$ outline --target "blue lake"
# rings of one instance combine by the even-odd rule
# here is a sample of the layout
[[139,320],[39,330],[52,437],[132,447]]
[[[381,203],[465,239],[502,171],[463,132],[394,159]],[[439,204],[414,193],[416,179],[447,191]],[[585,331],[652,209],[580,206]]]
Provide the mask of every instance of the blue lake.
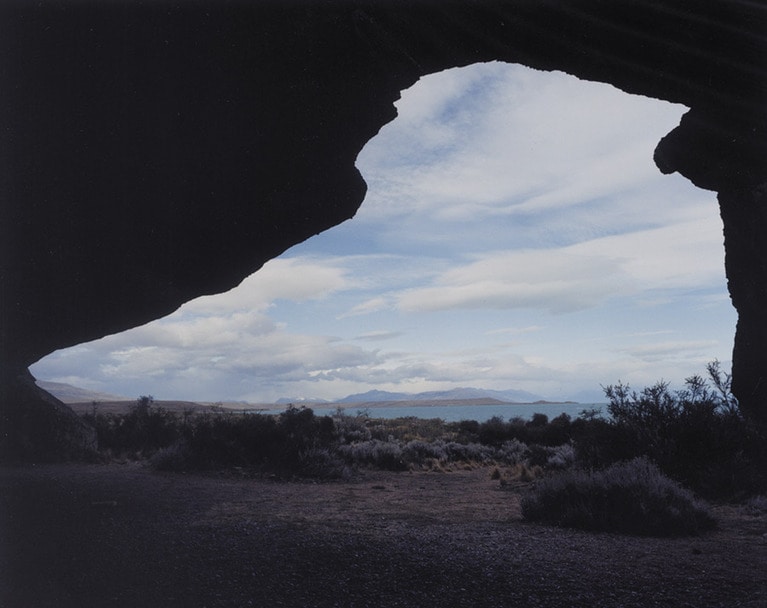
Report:
[[[573,418],[577,417],[581,411],[597,408],[601,409],[602,415],[607,416],[606,404],[602,403],[576,404],[515,404],[467,405],[379,407],[372,407],[361,410],[373,418],[389,419],[403,417],[414,417],[427,419],[439,418],[447,422],[453,422],[463,420],[474,420],[483,422],[495,416],[499,416],[506,420],[516,417],[527,419],[531,418],[535,413],[541,413],[546,415],[551,419],[563,413],[567,414]],[[317,416],[335,414],[336,408],[311,407]],[[344,408],[345,413],[349,415],[356,415],[361,409],[353,406]]]

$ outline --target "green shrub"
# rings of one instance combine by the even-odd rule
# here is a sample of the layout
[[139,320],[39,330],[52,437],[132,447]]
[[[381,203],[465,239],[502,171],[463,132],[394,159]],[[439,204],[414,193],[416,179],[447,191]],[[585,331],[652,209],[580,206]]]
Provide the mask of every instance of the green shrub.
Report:
[[602,471],[571,470],[545,479],[537,483],[532,491],[524,496],[521,504],[523,517],[528,520],[544,522],[564,527],[652,536],[678,536],[696,534],[714,527],[715,521],[709,511],[685,489],[661,473],[659,469],[645,458],[638,458],[627,462],[617,463]]

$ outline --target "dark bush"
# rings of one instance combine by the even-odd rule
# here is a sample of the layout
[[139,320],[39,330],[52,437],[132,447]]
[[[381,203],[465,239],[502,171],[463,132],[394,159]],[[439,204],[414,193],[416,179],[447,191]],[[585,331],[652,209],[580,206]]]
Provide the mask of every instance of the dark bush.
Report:
[[529,421],[516,417],[504,422],[502,417],[496,416],[487,421],[480,424],[476,435],[479,442],[497,447],[509,440],[516,440],[531,445],[537,445],[553,447],[569,442],[572,438],[570,417],[564,413],[550,421],[547,415],[540,413],[535,413]]
[[602,471],[571,470],[537,482],[533,490],[522,499],[522,515],[527,520],[544,522],[565,527],[651,536],[677,536],[697,534],[715,527],[715,521],[706,507],[678,484],[662,474],[658,468],[645,458],[639,458],[628,462],[618,463]]
[[538,428],[545,427],[549,424],[549,420],[547,415],[540,413],[534,413],[531,419],[524,425],[530,428]]
[[634,434],[629,429],[602,418],[584,418],[579,416],[571,425],[571,431],[575,448],[577,460],[581,465],[588,468],[603,467],[616,462],[633,458],[642,453],[642,448]]
[[512,431],[510,423],[505,422],[501,416],[495,416],[479,425],[478,436],[479,442],[488,445],[499,446],[504,442],[513,438]]
[[464,420],[447,425],[449,430],[455,433],[456,441],[463,443],[474,443],[479,441],[480,423],[474,420]]
[[291,408],[278,416],[255,414],[238,415],[222,413],[206,414],[195,417],[187,430],[186,443],[186,458],[189,468],[200,469],[210,469],[235,466],[257,469],[266,469],[284,474],[303,474],[307,468],[318,469],[313,462],[309,468],[309,454],[319,454],[328,449],[334,439],[335,431],[331,417],[316,417],[310,408]]
[[712,362],[707,369],[715,390],[700,376],[687,377],[684,389],[672,393],[667,382],[660,382],[637,393],[621,383],[605,387],[611,421],[593,421],[576,426],[574,435],[580,461],[589,465],[605,465],[618,460],[645,455],[658,465],[663,472],[707,497],[730,498],[761,492],[766,486],[764,463],[767,456],[764,439],[740,414],[736,401],[729,391],[729,376],[721,373],[718,362]]
[[141,396],[126,415],[102,414],[96,411],[83,416],[84,420],[95,427],[99,449],[122,455],[149,456],[158,450],[169,446],[179,439],[179,419],[177,415],[154,405],[154,399],[150,396]]
[[316,417],[311,409],[303,407],[299,408],[291,407],[279,415],[277,430],[274,439],[277,444],[273,455],[277,458],[279,465],[288,469],[300,471],[306,460],[305,456],[309,451],[329,447],[335,438],[335,428],[332,418],[328,416]]
[[188,447],[188,466],[193,469],[212,469],[231,466],[252,467],[279,462],[279,453],[283,446],[279,445],[279,430],[277,420],[272,416],[257,414],[236,415],[225,413],[206,413],[194,417],[186,430],[186,443]]

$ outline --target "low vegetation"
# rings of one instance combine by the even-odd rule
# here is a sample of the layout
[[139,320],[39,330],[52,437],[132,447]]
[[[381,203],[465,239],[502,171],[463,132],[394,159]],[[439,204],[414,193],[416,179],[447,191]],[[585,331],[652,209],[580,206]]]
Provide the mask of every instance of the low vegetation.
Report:
[[708,366],[708,380],[696,375],[686,380],[683,390],[673,392],[664,381],[637,392],[622,383],[605,387],[607,413],[587,409],[574,419],[564,413],[550,420],[545,414],[536,414],[530,419],[496,417],[484,422],[466,420],[454,423],[410,417],[388,420],[372,418],[367,411],[350,414],[339,408],[333,416],[316,416],[311,409],[291,407],[279,415],[225,412],[169,412],[156,405],[151,397],[141,397],[127,414],[99,413],[97,405],[84,418],[96,428],[100,449],[105,458],[148,460],[156,469],[181,471],[236,469],[241,473],[275,475],[279,477],[344,478],[361,469],[450,471],[459,468],[487,466],[502,486],[514,482],[535,482],[524,501],[524,517],[563,525],[646,534],[692,533],[708,528],[710,519],[684,487],[707,499],[746,500],[767,491],[767,441],[742,417],[730,392],[729,379],[715,362]]
[[523,516],[528,520],[546,522],[556,525],[598,531],[608,531],[651,536],[676,536],[697,534],[715,527],[715,521],[708,509],[688,491],[661,473],[659,469],[646,458],[641,457],[625,462],[617,463],[598,471],[574,470],[547,478],[537,483],[533,491],[524,496],[521,504]]
[[697,375],[687,378],[683,390],[671,391],[667,382],[661,382],[637,392],[622,383],[604,388],[608,401],[609,420],[595,420],[585,426],[576,444],[579,462],[588,467],[603,467],[612,463],[645,456],[657,465],[663,473],[708,498],[740,498],[759,493],[767,487],[767,443],[761,432],[743,417],[730,390],[730,376],[722,373],[716,361],[707,366],[709,380]]

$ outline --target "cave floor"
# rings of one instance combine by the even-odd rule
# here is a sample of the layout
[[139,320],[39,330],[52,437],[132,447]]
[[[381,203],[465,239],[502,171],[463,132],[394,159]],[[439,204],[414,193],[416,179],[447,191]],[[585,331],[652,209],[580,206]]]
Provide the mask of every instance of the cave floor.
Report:
[[444,472],[362,472],[351,480],[320,483],[155,472],[138,463],[0,466],[0,607],[92,607],[301,607],[588,607],[767,607],[767,515],[750,513],[743,506],[714,506],[721,527],[701,537],[669,539],[640,538],[565,530],[523,522],[518,503],[525,484],[499,485],[485,468]]

